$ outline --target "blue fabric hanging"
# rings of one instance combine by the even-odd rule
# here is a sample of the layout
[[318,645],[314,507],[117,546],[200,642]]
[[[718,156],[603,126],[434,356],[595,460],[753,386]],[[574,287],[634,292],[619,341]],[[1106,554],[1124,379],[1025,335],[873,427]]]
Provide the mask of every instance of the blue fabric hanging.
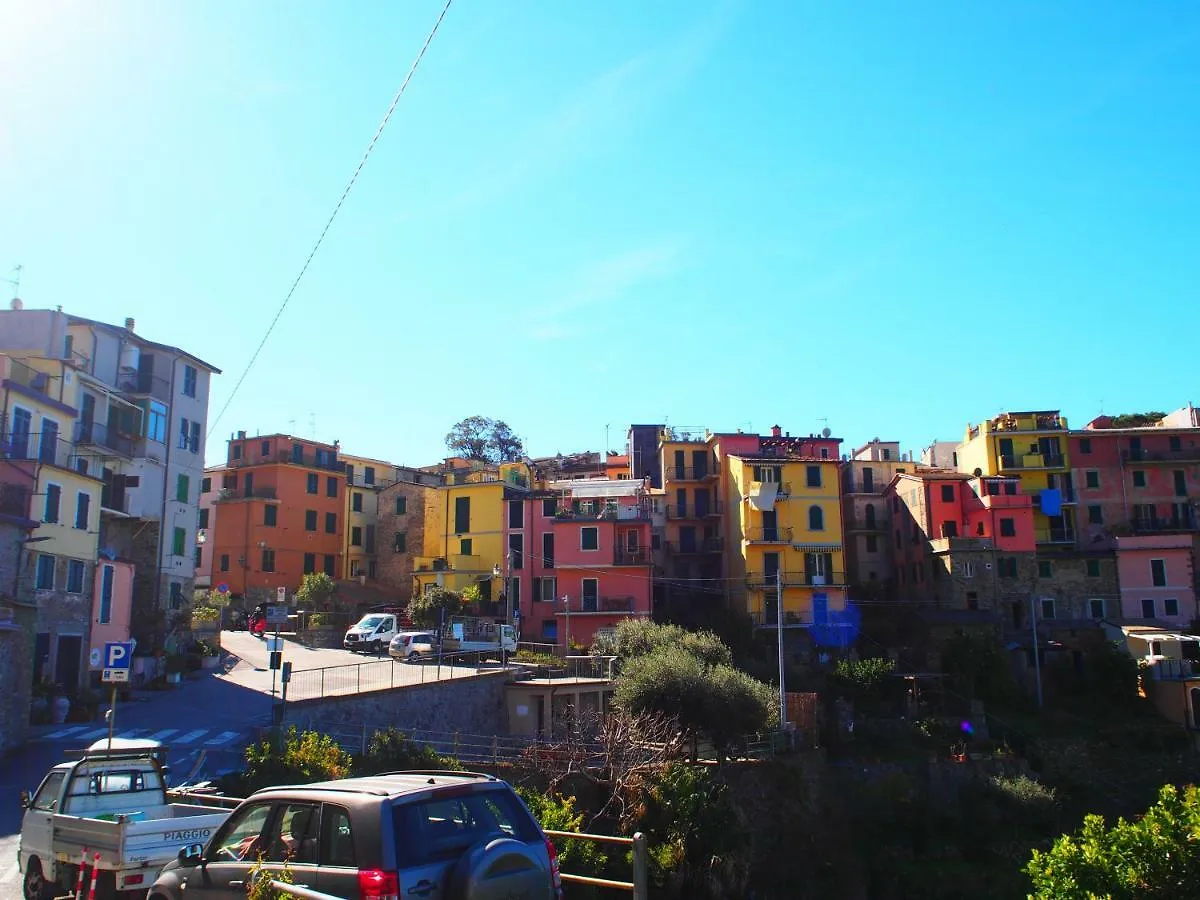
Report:
[[1041,499],[1041,510],[1044,515],[1049,516],[1056,516],[1061,514],[1062,504],[1061,493],[1059,489],[1048,488],[1042,491],[1040,495]]

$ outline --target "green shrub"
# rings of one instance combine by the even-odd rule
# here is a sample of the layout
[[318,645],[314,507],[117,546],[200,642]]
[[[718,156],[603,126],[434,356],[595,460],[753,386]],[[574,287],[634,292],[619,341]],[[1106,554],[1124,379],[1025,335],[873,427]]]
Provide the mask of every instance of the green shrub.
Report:
[[525,663],[553,668],[564,666],[564,661],[552,654],[538,651],[534,651],[526,649],[519,649],[512,657],[515,662]]
[[355,763],[355,772],[363,776],[391,771],[410,770],[461,770],[461,765],[453,758],[440,756],[431,747],[411,740],[404,733],[393,728],[376,732],[370,738],[366,755]]
[[615,647],[616,654],[624,660],[630,660],[669,648],[682,649],[705,664],[711,666],[732,664],[732,655],[729,649],[715,633],[708,631],[688,631],[677,625],[656,623],[646,619],[627,619],[618,624],[613,638],[606,641],[605,647]]
[[219,622],[221,615],[221,610],[210,606],[201,606],[193,608],[191,615],[191,620],[194,627],[198,625],[210,625]]
[[[517,792],[544,830],[571,832],[583,831],[583,813],[577,809],[575,798],[545,793],[526,787],[517,787]],[[554,842],[562,871],[571,874],[598,877],[603,874],[608,863],[608,857],[601,845],[594,841],[554,838]]]
[[316,612],[309,615],[306,622],[307,628],[312,629],[318,629],[325,628],[332,624],[332,616],[327,613]]
[[435,590],[415,596],[410,603],[409,614],[414,624],[428,628],[437,627],[442,620],[443,612],[447,621],[450,617],[461,613],[464,603],[462,595],[453,591],[442,589]]
[[351,769],[352,758],[328,735],[312,731],[299,732],[293,725],[283,734],[272,735],[260,743],[250,745],[246,750],[247,767],[244,778],[245,790],[252,791],[264,787],[283,784],[299,784],[347,777]]

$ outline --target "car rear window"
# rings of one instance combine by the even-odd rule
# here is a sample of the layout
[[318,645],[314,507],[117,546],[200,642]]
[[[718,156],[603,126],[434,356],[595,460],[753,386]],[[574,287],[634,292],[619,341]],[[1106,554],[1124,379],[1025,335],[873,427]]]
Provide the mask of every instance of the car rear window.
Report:
[[483,839],[494,836],[509,836],[528,844],[540,840],[540,829],[521,803],[509,790],[475,790],[447,798],[433,798],[421,802],[395,805],[393,812],[397,847],[397,861],[401,869],[458,857],[467,849]]

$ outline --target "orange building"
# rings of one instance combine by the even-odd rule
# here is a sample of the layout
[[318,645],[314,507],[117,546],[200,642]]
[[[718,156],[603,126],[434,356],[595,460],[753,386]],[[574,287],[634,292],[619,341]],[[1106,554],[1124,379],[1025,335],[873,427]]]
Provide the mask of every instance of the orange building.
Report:
[[230,595],[257,601],[273,597],[277,588],[284,587],[291,593],[299,587],[305,573],[324,572],[334,578],[342,577],[345,518],[345,472],[336,446],[279,434],[251,437],[240,431],[229,443],[226,466],[220,474],[221,488],[212,504],[207,540],[210,545],[211,584],[214,589],[226,584]]

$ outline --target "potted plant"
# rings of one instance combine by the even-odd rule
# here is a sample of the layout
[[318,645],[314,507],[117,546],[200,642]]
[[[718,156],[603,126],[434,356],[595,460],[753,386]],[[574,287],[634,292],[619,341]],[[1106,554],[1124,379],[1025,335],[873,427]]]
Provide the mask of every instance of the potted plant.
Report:
[[177,685],[181,683],[182,678],[182,674],[186,667],[186,657],[181,654],[172,654],[166,658],[166,679],[168,684]]
[[196,642],[195,651],[200,656],[201,668],[204,670],[212,670],[217,668],[220,659],[219,654],[219,647],[214,644],[212,640],[201,639]]
[[30,723],[36,725],[50,723],[51,716],[50,711],[50,701],[53,690],[53,685],[47,678],[33,684],[30,708]]

